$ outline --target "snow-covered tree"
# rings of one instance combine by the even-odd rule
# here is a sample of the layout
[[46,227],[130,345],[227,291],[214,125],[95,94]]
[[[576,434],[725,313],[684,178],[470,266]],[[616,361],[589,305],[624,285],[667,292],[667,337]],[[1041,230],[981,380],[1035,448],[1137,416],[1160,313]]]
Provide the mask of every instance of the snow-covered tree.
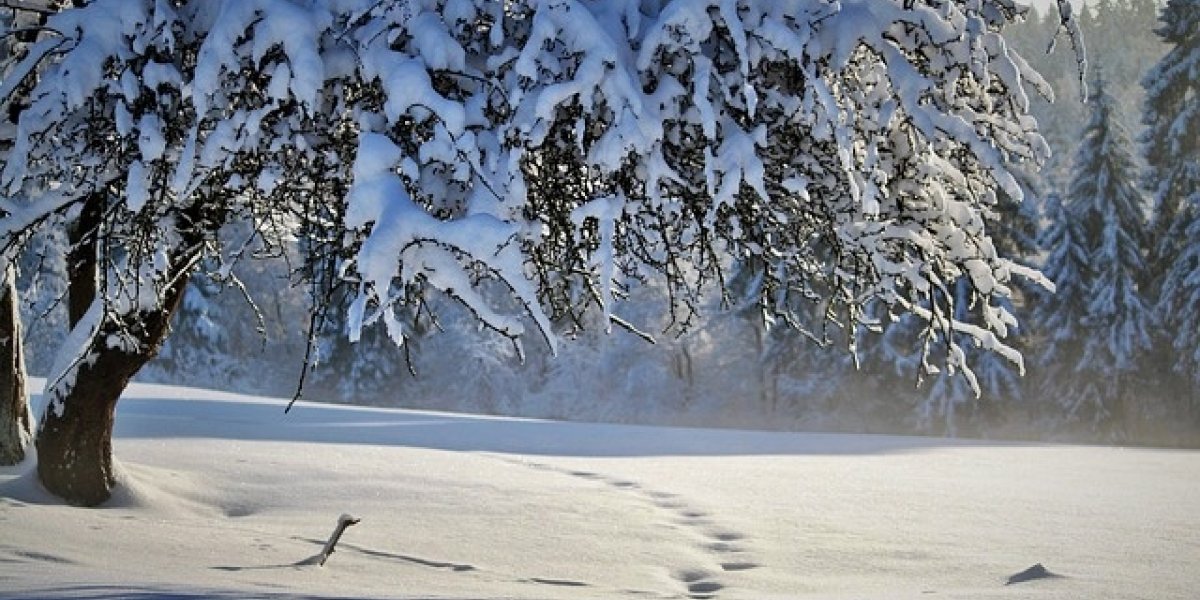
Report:
[[[269,213],[256,227],[262,233],[288,214],[278,206],[255,213],[249,209],[262,206],[239,197],[233,162],[292,153],[292,148],[252,148],[258,152],[239,153],[233,130],[253,114],[281,134],[286,125],[268,120],[293,109],[265,104],[259,81],[227,79],[191,95],[197,82],[191,68],[207,47],[193,27],[219,6],[181,15],[165,2],[96,2],[51,16],[45,25],[48,32],[10,72],[18,75],[5,80],[5,90],[27,84],[22,72],[37,78],[20,113],[2,176],[10,196],[3,205],[5,247],[11,246],[39,227],[63,222],[71,248],[66,264],[68,284],[67,311],[72,330],[50,375],[46,393],[49,403],[38,430],[39,476],[48,489],[74,502],[93,505],[106,499],[115,480],[111,460],[112,408],[130,377],[158,351],[191,272],[219,230],[236,210],[246,220]],[[223,66],[224,50],[215,39],[207,44],[212,66]],[[227,94],[220,108],[199,110],[209,94]],[[268,69],[290,60],[275,55],[275,62],[261,56],[258,66]]]
[[246,367],[231,343],[231,329],[221,324],[233,322],[235,316],[229,314],[218,300],[223,287],[202,267],[191,279],[179,308],[173,319],[171,335],[156,358],[142,373],[156,380],[165,380],[188,385],[202,385],[214,381],[229,381],[244,375]]
[[15,283],[15,267],[5,259],[0,267],[0,465],[13,465],[24,459],[26,448],[31,438],[32,424],[26,386],[25,367],[18,294]]
[[[964,434],[981,436],[994,426],[1001,425],[1004,418],[1020,408],[1024,397],[1024,387],[1019,373],[1010,363],[994,353],[983,351],[963,336],[960,342],[964,355],[963,360],[972,365],[971,371],[967,374],[946,370],[934,373],[918,392],[916,407],[917,425],[922,430],[953,436]],[[1013,331],[1012,344],[1024,353],[1029,348],[1024,317],[1021,325]],[[959,309],[965,314],[960,318],[967,318],[967,281],[959,280],[952,289],[959,299]],[[1017,309],[1010,304],[1008,309],[1016,315]],[[937,351],[944,352],[945,348],[939,347]]]
[[1068,378],[1050,384],[1062,392],[1049,397],[1062,398],[1069,416],[1103,430],[1134,414],[1137,374],[1150,347],[1153,316],[1141,281],[1146,271],[1144,256],[1148,237],[1143,197],[1137,186],[1137,170],[1130,140],[1120,124],[1119,110],[1099,77],[1092,84],[1089,99],[1091,118],[1084,130],[1064,208],[1057,216],[1076,223],[1077,232],[1058,224],[1051,226],[1059,240],[1049,240],[1052,259],[1063,263],[1046,265],[1046,273],[1066,275],[1058,281],[1061,303],[1071,302],[1053,315],[1080,319],[1058,324],[1063,330],[1046,330],[1053,337],[1052,348],[1062,339],[1079,340],[1079,358]]
[[1173,367],[1191,383],[1193,402],[1200,402],[1194,392],[1200,384],[1200,224],[1200,2],[1193,0],[1170,0],[1162,12],[1157,33],[1171,48],[1165,57],[1147,73],[1142,83],[1146,90],[1146,102],[1143,120],[1146,127],[1141,139],[1147,165],[1144,182],[1153,199],[1153,228],[1155,243],[1152,249],[1151,267],[1158,292],[1157,314],[1173,352]]
[[[273,245],[314,234],[303,261],[337,260],[337,274],[356,291],[347,316],[351,340],[376,323],[398,344],[412,335],[397,313],[445,295],[462,303],[485,327],[516,341],[531,323],[553,348],[552,321],[590,311],[621,325],[619,300],[628,281],[656,281],[668,292],[670,311],[683,322],[706,290],[723,288],[733,259],[757,258],[766,266],[757,300],[784,323],[803,302],[818,303],[820,316],[853,328],[871,300],[916,316],[925,337],[945,340],[952,368],[965,369],[955,332],[1018,363],[1020,356],[1002,341],[1015,321],[1003,302],[1016,275],[1038,276],[996,253],[984,221],[998,190],[1020,195],[1009,164],[1042,161],[1047,150],[1028,111],[1027,86],[1049,94],[1044,83],[1005,42],[1000,29],[1024,13],[1011,0],[863,0],[833,3],[817,0],[533,0],[498,3],[488,0],[96,0],[51,17],[36,60],[21,62],[25,72],[39,72],[0,175],[11,197],[1,203],[0,237],[8,247],[56,215],[66,215],[73,249],[68,305],[73,329],[47,388],[48,408],[38,431],[39,473],[47,488],[80,504],[104,501],[113,483],[110,437],[112,408],[128,378],[157,352],[192,270],[207,256],[224,261],[247,243],[230,223],[251,224],[252,238]],[[969,280],[970,321],[959,320],[949,287],[962,278]]]
[[[309,381],[303,385],[321,394],[328,394],[344,402],[378,404],[380,398],[405,394],[399,386],[412,378],[415,368],[412,364],[416,347],[420,346],[424,328],[417,321],[422,315],[414,310],[399,319],[409,324],[408,337],[403,345],[397,345],[382,328],[371,328],[362,331],[356,342],[349,341],[345,311],[352,298],[343,290],[337,290],[334,297],[317,330]],[[471,345],[471,340],[456,338],[457,342]],[[435,329],[431,323],[426,328]]]
[[[0,250],[0,465],[14,464],[22,460],[31,437],[31,422],[26,383],[25,354],[20,304],[16,286],[18,249],[6,243]],[[47,1],[10,4],[0,7],[0,93],[9,109],[0,123],[0,155],[9,151],[12,126],[15,122],[17,109],[26,101],[32,79],[24,69],[31,54],[38,55],[37,41],[48,16],[58,9],[57,2]]]
[[66,273],[68,245],[65,233],[56,227],[45,227],[38,231],[25,242],[16,262],[18,273],[17,283],[22,312],[22,320],[26,325],[25,341],[24,345],[28,367],[32,373],[45,373],[52,365],[57,347],[68,328],[64,303],[67,287]]
[[1052,192],[1046,199],[1044,212],[1047,224],[1039,236],[1039,245],[1047,251],[1042,267],[1042,272],[1056,284],[1054,292],[1034,292],[1032,320],[1038,333],[1037,368],[1033,374],[1034,385],[1041,397],[1061,408],[1065,398],[1071,397],[1070,386],[1075,380],[1075,368],[1079,363],[1086,334],[1084,323],[1091,265],[1087,237],[1080,222],[1068,208],[1063,198]]
[[[1018,370],[1000,356],[976,347],[966,335],[958,334],[964,361],[972,366],[969,373],[922,364],[921,326],[911,317],[897,319],[882,313],[879,319],[884,335],[872,336],[866,328],[856,340],[858,358],[863,366],[861,372],[850,374],[851,378],[872,380],[874,388],[890,390],[902,403],[912,407],[912,413],[897,415],[913,424],[918,431],[956,436],[961,434],[982,435],[1022,401],[1023,389]],[[1038,212],[1035,205],[1039,195],[1034,178],[1026,170],[1014,169],[1025,199],[1000,194],[994,211],[988,216],[991,235],[999,253],[1015,261],[1030,262],[1037,253]],[[961,277],[951,288],[959,320],[969,321],[969,280]],[[1025,303],[1030,295],[1046,291],[1037,286],[1022,286],[1018,283],[1019,302]],[[945,355],[947,346],[935,339],[924,341],[933,345],[932,356]],[[1024,352],[1028,345],[1015,329],[1010,344]],[[843,373],[830,372],[835,381]],[[1015,314],[1017,310],[1010,304],[1007,308]],[[914,379],[914,374],[928,375]]]
[[[1039,173],[1046,182],[1060,189],[1065,189],[1071,177],[1071,160],[1079,141],[1077,135],[1081,126],[1088,121],[1088,113],[1082,95],[1076,93],[1078,74],[1077,63],[1067,43],[1060,43],[1051,49],[1047,49],[1047,41],[1061,24],[1056,11],[1048,10],[1038,19],[1030,19],[1009,29],[1005,37],[1057,90],[1059,98],[1052,103],[1033,98],[1031,112],[1038,120],[1040,129],[1053,151],[1051,158]],[[1076,3],[1081,15],[1080,29],[1090,44],[1087,58],[1090,64],[1102,64],[1109,82],[1108,90],[1123,106],[1139,108],[1142,104],[1144,91],[1137,83],[1150,67],[1163,56],[1167,48],[1153,32],[1162,0],[1128,0],[1097,2]],[[1140,111],[1126,111],[1124,124],[1129,131],[1140,131]]]
[[[937,373],[920,391],[917,406],[918,426],[927,431],[938,431],[952,436],[968,431],[974,435],[982,435],[1004,415],[1018,406],[1024,394],[1019,372],[995,353],[981,351],[966,338],[959,342],[965,355],[964,360],[973,366],[972,372],[965,375],[948,370]],[[988,216],[989,230],[999,253],[1015,261],[1031,264],[1038,253],[1039,205],[1042,194],[1035,175],[1025,168],[1017,167],[1012,170],[1022,191],[1022,197],[1000,194],[994,209]],[[952,293],[956,296],[959,319],[969,320],[969,282],[964,278],[955,282]],[[1007,309],[1017,315],[1016,302],[1027,303],[1029,295],[1045,291],[1037,286],[1018,283]],[[1024,353],[1029,346],[1023,317],[1021,325],[1014,329],[1009,343]]]

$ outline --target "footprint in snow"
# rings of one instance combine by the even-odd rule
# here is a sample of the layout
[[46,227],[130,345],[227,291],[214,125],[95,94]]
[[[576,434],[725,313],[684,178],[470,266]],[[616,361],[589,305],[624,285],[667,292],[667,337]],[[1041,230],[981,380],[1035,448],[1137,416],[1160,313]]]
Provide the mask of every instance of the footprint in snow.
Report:
[[689,598],[700,600],[715,598],[715,594],[726,587],[713,579],[711,574],[703,570],[695,569],[681,570],[673,573],[673,578],[683,584],[687,592]]
[[[713,570],[699,568],[679,570],[672,573],[672,578],[682,584],[686,597],[692,600],[713,600],[726,586],[712,572],[743,572],[758,568],[759,564],[744,560],[728,560],[746,551],[743,545],[747,537],[739,532],[719,526],[708,512],[693,507],[684,498],[677,494],[647,488],[635,481],[607,476],[593,471],[562,469],[541,463],[510,461],[537,470],[556,472],[573,478],[605,484],[611,488],[632,495],[669,514],[666,523],[681,527],[683,531],[691,531],[698,538],[699,546],[713,554]],[[548,585],[567,586],[585,585],[578,582],[535,578],[527,581]]]
[[552,586],[565,587],[590,587],[587,583],[576,581],[533,577],[527,581],[539,584]]
[[744,571],[754,569],[759,567],[758,563],[748,562],[727,562],[720,565],[723,571],[732,572]]

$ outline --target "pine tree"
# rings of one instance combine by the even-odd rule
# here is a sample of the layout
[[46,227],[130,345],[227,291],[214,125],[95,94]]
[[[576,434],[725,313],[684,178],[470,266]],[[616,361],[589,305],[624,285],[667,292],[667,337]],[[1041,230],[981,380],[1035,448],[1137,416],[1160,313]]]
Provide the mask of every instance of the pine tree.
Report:
[[[927,431],[940,431],[951,437],[958,435],[959,426],[963,419],[962,410],[970,406],[971,401],[975,399],[974,386],[978,385],[977,381],[966,377],[955,369],[946,369],[934,373],[931,378],[932,382],[926,384],[928,390],[920,398],[918,404],[918,426]],[[964,278],[956,281],[951,291],[956,301],[956,310],[961,318],[967,318],[966,304],[970,282]],[[989,371],[996,366],[988,363]],[[995,390],[986,390],[990,394]],[[962,345],[969,348],[969,344]]]
[[1040,292],[1034,295],[1033,323],[1038,332],[1040,343],[1031,380],[1043,398],[1060,400],[1073,381],[1075,367],[1079,362],[1086,333],[1083,328],[1085,312],[1087,283],[1090,276],[1089,250],[1084,246],[1086,239],[1080,223],[1068,211],[1061,196],[1053,193],[1047,197],[1044,210],[1047,223],[1039,238],[1039,245],[1048,251],[1042,267],[1043,273],[1055,283],[1054,293]]
[[[1077,132],[1089,116],[1079,93],[1075,60],[1064,38],[1053,35],[1059,24],[1059,16],[1051,9],[1038,20],[1017,24],[1007,38],[1052,85],[1058,97],[1051,103],[1035,97],[1031,99],[1032,111],[1053,152],[1042,173],[1047,181],[1064,190],[1070,179],[1070,159],[1078,144]],[[1078,3],[1080,26],[1089,45],[1088,63],[1102,65],[1109,81],[1108,91],[1124,106],[1141,106],[1144,90],[1134,83],[1166,52],[1166,47],[1153,31],[1157,22],[1158,0],[1111,0],[1096,2]],[[1123,123],[1129,131],[1139,130],[1140,113],[1127,110]],[[1047,50],[1047,41],[1057,39],[1053,52]]]
[[[410,350],[421,343],[421,330],[416,326],[417,312],[409,309],[406,321],[414,325],[409,331],[409,336],[403,345],[396,344],[383,328],[371,328],[363,331],[358,341],[351,343],[347,337],[347,324],[343,314],[351,299],[341,293],[328,312],[317,333],[315,358],[312,362],[311,376],[315,391],[331,395],[340,401],[361,404],[392,405],[388,398],[399,395],[400,388],[411,376],[412,370]],[[471,340],[460,340],[466,346],[471,345]]]
[[245,373],[244,361],[238,356],[231,342],[229,329],[222,325],[234,320],[220,301],[219,296],[224,287],[207,272],[199,272],[191,278],[187,290],[172,323],[172,334],[158,355],[139,376],[153,381],[166,381],[186,385],[204,385],[213,381],[233,381]]
[[25,326],[25,346],[27,366],[31,373],[47,373],[53,364],[57,347],[68,327],[64,300],[68,283],[65,277],[68,248],[66,237],[59,228],[47,227],[36,233],[27,240],[16,262],[18,274],[17,285],[21,300],[22,320]]
[[[916,425],[921,431],[958,435],[985,436],[990,429],[1001,424],[1022,403],[1024,386],[1021,379],[1021,370],[990,352],[980,350],[960,334],[954,334],[962,338],[957,346],[963,354],[961,358],[947,357],[948,368],[937,369],[921,386],[915,398]],[[998,194],[997,203],[988,220],[989,232],[999,253],[1015,261],[1029,263],[1038,253],[1039,204],[1042,186],[1035,172],[1014,164],[1013,171],[1023,195]],[[961,278],[950,288],[955,300],[956,319],[971,321],[969,306],[970,280]],[[1005,341],[1024,352],[1029,347],[1023,330],[1013,324]],[[1041,290],[1040,286],[1017,283],[1014,298],[1023,305]],[[973,366],[969,372],[964,372],[955,365],[959,360]],[[1018,314],[1018,308],[1011,301],[1005,307],[1011,314]],[[939,343],[935,354],[944,354],[952,350]]]
[[1121,432],[1121,420],[1136,416],[1132,397],[1144,354],[1151,348],[1152,312],[1139,278],[1145,274],[1144,248],[1148,237],[1142,195],[1136,184],[1137,170],[1129,138],[1120,123],[1119,107],[1106,91],[1103,79],[1098,76],[1089,93],[1090,120],[1084,130],[1083,141],[1075,157],[1074,174],[1068,192],[1065,217],[1078,223],[1084,257],[1072,255],[1071,260],[1085,259],[1087,265],[1078,282],[1062,281],[1059,286],[1079,285],[1076,290],[1065,290],[1069,297],[1079,294],[1082,332],[1080,356],[1070,377],[1052,384],[1069,392],[1054,396],[1062,399],[1069,418],[1090,424],[1094,430],[1105,430],[1118,436]]
[[1146,127],[1141,139],[1147,166],[1143,183],[1152,196],[1154,244],[1150,265],[1158,295],[1156,311],[1169,347],[1175,349],[1168,363],[1189,383],[1192,408],[1200,407],[1197,391],[1200,386],[1200,0],[1171,0],[1162,12],[1156,33],[1170,46],[1169,52],[1142,78],[1146,96],[1143,122]]

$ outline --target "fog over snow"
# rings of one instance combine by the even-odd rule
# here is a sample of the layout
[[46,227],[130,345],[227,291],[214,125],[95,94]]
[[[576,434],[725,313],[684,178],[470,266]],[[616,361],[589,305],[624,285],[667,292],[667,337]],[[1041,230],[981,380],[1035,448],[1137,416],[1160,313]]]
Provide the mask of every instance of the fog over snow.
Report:
[[[780,433],[581,424],[301,403],[285,416],[281,400],[135,383],[118,407],[116,446],[123,479],[114,500],[102,509],[67,508],[38,489],[30,463],[0,470],[0,598],[254,598],[629,599],[938,598],[1195,598],[1200,554],[1200,452],[1100,447],[984,443],[932,438]],[[311,564],[343,512],[358,517],[324,567]],[[1009,576],[1038,563],[1059,576],[1006,585]]]

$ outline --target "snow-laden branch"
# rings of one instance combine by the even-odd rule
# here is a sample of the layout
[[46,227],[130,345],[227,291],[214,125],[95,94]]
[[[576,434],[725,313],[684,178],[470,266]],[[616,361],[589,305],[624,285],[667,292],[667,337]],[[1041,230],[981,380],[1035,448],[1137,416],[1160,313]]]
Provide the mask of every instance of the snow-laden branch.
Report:
[[[990,299],[1008,296],[1013,275],[1036,275],[997,254],[983,222],[999,191],[1020,197],[1010,166],[1044,160],[1047,148],[1028,117],[1027,85],[1047,94],[1047,84],[1003,40],[1003,26],[1025,13],[1010,1],[796,0],[574,0],[495,2],[480,0],[217,0],[170,3],[153,0],[99,0],[50,17],[47,26],[66,33],[58,46],[48,42],[11,72],[36,80],[2,169],[10,220],[0,230],[7,237],[90,192],[104,192],[109,239],[129,240],[145,258],[177,242],[170,231],[197,231],[219,253],[222,226],[245,218],[283,242],[322,231],[307,272],[329,260],[358,291],[349,330],[380,321],[398,343],[409,337],[393,310],[439,292],[464,303],[488,328],[516,339],[531,321],[553,346],[552,319],[597,309],[606,323],[639,330],[613,313],[626,278],[658,282],[672,301],[671,311],[694,312],[710,290],[729,296],[730,269],[755,260],[764,266],[752,299],[772,321],[805,327],[801,306],[820,303],[819,316],[852,327],[866,318],[862,306],[874,300],[909,308],[939,301],[960,278],[969,282],[973,312],[944,327],[997,348],[1013,320]],[[931,322],[956,313],[945,305],[916,315]]]

